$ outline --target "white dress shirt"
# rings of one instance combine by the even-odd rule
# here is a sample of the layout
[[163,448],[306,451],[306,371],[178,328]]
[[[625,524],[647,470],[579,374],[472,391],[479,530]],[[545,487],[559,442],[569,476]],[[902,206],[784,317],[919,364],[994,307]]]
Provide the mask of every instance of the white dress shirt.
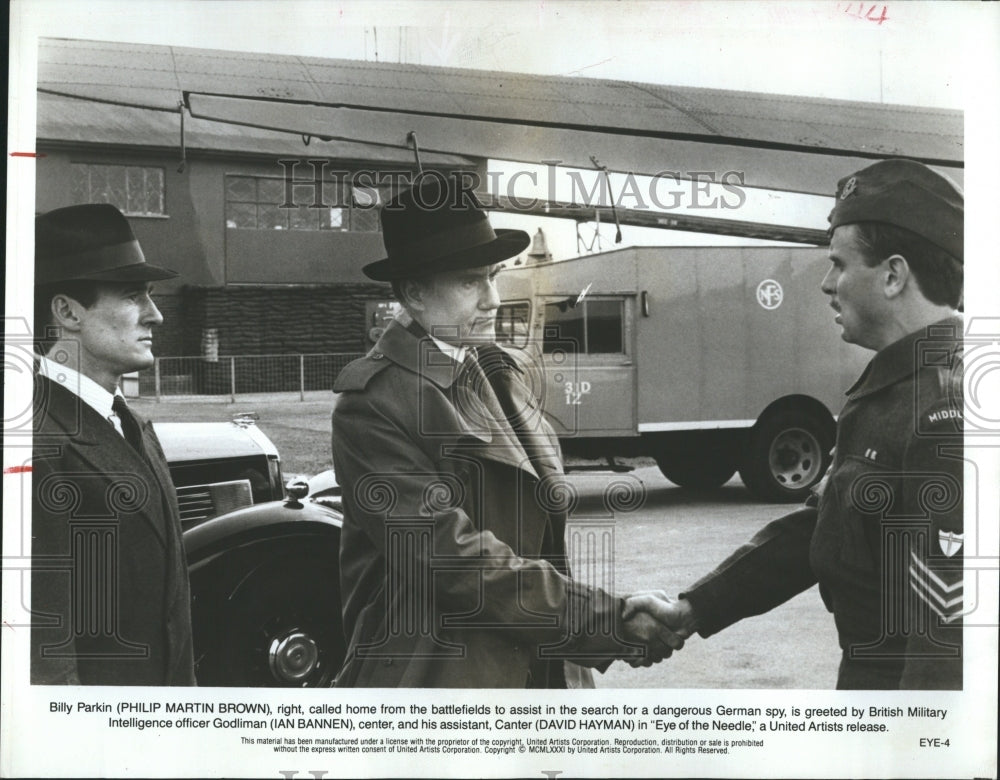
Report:
[[113,411],[112,406],[115,395],[123,395],[117,386],[115,393],[110,393],[95,381],[75,370],[43,356],[40,360],[38,373],[63,387],[79,397],[89,406],[95,410],[104,418],[108,420],[119,434],[124,436],[119,417]]

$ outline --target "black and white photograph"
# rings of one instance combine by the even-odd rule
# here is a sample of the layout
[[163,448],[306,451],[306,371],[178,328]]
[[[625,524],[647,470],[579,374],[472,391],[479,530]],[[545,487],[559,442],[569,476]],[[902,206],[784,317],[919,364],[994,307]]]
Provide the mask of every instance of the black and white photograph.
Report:
[[4,399],[3,645],[0,777],[117,777],[996,777],[1000,442],[1000,274],[991,248],[1000,160],[1000,13],[992,3],[638,2],[215,0],[14,0],[10,5]]

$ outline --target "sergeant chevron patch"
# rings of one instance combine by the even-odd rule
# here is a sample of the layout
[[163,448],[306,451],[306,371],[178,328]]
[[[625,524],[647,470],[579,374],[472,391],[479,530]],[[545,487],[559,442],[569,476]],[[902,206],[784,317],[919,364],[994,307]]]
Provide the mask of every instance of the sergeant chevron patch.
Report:
[[911,551],[910,582],[911,586],[918,596],[937,614],[947,623],[960,618],[963,600],[963,582],[960,569],[953,572],[958,578],[950,584],[929,568]]

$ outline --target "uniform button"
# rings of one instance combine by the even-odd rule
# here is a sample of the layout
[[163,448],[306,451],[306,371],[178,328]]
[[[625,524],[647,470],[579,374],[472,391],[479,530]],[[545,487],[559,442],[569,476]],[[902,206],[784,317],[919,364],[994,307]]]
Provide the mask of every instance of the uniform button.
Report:
[[374,352],[372,355],[372,359],[377,360],[383,359],[384,358],[384,354],[379,352]]

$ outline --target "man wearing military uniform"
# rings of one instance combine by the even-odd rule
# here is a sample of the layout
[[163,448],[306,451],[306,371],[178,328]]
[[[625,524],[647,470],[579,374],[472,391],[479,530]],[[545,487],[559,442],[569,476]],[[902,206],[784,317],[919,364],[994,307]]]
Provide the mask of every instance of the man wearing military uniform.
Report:
[[838,422],[836,448],[829,472],[806,507],[771,523],[673,602],[660,592],[633,599],[627,611],[645,609],[684,634],[712,635],[742,618],[767,611],[818,582],[822,598],[834,616],[842,652],[838,689],[962,689],[962,668],[963,402],[961,369],[963,250],[964,197],[957,185],[922,164],[904,160],[881,161],[840,181],[831,217],[830,269],[822,283],[846,340],[877,352],[851,390]]
[[387,204],[380,215],[388,257],[363,269],[373,280],[390,281],[406,313],[389,325],[369,355],[347,366],[334,383],[339,395],[333,417],[333,456],[345,508],[340,555],[347,658],[335,684],[342,687],[592,687],[589,667],[605,668],[616,656],[659,660],[684,643],[647,614],[623,621],[623,600],[571,578],[564,543],[566,512],[560,502],[562,469],[558,441],[541,414],[531,372],[522,355],[495,344],[496,264],[521,252],[530,240],[523,231],[493,230],[471,192],[457,187],[453,178],[428,175]]

